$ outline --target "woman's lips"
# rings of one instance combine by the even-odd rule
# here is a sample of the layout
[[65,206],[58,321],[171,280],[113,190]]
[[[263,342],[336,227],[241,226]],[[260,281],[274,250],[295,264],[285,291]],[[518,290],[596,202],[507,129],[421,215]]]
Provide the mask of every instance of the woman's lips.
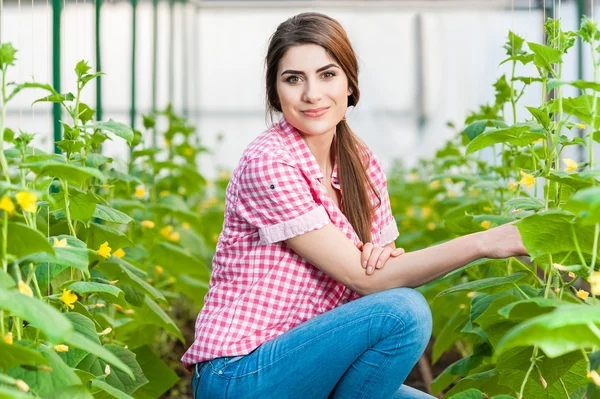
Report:
[[312,118],[317,118],[323,115],[328,111],[329,107],[325,108],[321,108],[314,111],[302,111],[304,115],[305,115]]

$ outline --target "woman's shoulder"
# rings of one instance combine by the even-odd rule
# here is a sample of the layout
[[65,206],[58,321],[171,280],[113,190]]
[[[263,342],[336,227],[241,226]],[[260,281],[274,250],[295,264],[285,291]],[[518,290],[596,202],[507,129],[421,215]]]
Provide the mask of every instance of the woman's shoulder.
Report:
[[243,152],[241,157],[240,164],[246,164],[256,159],[263,159],[267,158],[274,159],[281,159],[290,162],[293,158],[286,141],[286,136],[281,130],[278,123],[274,123],[268,128],[250,142]]

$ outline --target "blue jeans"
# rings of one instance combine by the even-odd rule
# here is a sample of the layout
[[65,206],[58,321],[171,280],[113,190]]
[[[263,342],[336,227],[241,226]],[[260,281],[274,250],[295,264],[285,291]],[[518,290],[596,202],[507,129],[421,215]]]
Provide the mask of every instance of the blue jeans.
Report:
[[204,398],[283,398],[287,399],[332,398],[337,399],[366,398],[422,399],[434,397],[402,384],[424,351],[430,339],[432,325],[431,312],[425,299],[418,291],[408,288],[395,288],[362,297],[317,316],[264,343],[247,355],[241,356],[221,357],[195,365],[192,387],[195,399]]

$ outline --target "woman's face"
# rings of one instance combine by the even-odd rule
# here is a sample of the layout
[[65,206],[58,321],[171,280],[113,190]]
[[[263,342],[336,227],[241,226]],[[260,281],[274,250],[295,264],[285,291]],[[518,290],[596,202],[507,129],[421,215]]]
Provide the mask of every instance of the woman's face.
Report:
[[323,47],[313,44],[303,44],[289,48],[280,61],[277,73],[277,90],[284,118],[301,132],[307,135],[321,135],[332,131],[344,116],[348,105],[348,97],[351,93],[346,75],[339,65],[329,56]]

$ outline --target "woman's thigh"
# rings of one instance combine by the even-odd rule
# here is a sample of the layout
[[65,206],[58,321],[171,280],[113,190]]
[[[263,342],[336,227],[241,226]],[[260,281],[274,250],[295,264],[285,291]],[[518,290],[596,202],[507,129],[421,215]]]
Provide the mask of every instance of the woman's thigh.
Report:
[[[219,358],[202,364],[202,371],[195,377],[196,398],[327,398],[335,392],[336,386],[347,375],[352,381],[359,375],[366,380],[364,384],[349,383],[344,385],[344,392],[352,392],[354,397],[368,394],[368,389],[397,391],[427,345],[431,332],[431,315],[427,303],[420,293],[410,288],[397,288],[366,296],[319,315],[264,343],[248,355],[243,356]],[[377,345],[377,350],[360,360],[362,354]]]

